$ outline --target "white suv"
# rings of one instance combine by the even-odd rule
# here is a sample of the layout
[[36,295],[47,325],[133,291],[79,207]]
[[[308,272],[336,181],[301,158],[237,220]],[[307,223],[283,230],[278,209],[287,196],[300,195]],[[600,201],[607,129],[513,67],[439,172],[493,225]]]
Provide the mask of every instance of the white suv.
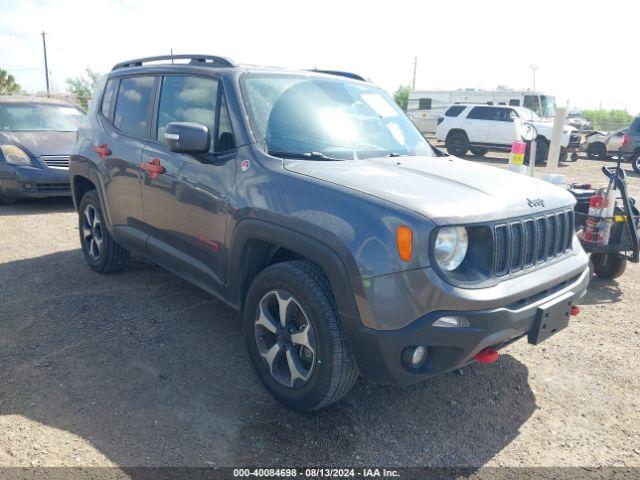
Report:
[[[436,139],[444,141],[448,153],[455,156],[462,157],[470,150],[473,155],[482,156],[490,150],[501,151],[510,151],[512,142],[521,138],[518,128],[520,122],[532,123],[538,131],[536,154],[536,163],[542,163],[547,159],[553,123],[543,120],[533,111],[523,107],[492,105],[455,104],[448,108],[443,116],[438,121],[436,132]],[[574,127],[565,126],[561,142],[562,150],[560,160],[565,160],[568,152],[575,152],[580,144],[580,135]]]

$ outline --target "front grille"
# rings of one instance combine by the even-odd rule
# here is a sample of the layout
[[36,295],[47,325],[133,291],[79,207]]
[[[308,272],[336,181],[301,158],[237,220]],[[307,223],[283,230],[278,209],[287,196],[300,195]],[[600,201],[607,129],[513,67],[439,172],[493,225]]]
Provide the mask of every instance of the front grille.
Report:
[[70,156],[57,155],[59,156],[47,155],[49,156],[40,156],[45,165],[51,168],[64,169],[69,169],[69,164]]
[[501,276],[550,261],[552,259],[565,254],[572,249],[572,243],[574,223],[572,209],[529,218],[522,219],[505,224],[499,224],[494,227],[494,271],[496,276]]

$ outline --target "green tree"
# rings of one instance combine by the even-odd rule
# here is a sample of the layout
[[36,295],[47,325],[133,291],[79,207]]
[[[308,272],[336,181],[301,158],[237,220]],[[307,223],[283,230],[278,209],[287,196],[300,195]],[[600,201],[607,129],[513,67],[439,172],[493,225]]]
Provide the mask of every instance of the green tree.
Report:
[[88,108],[88,104],[91,98],[95,84],[100,75],[87,67],[85,70],[87,75],[70,78],[66,79],[67,88],[73,95],[78,105],[86,111]]
[[10,95],[16,93],[18,93],[21,89],[20,85],[16,83],[15,78],[4,70],[0,68],[0,95]]
[[408,86],[400,86],[394,94],[394,99],[401,108],[406,111],[407,109],[410,90]]
[[594,129],[599,130],[610,131],[624,128],[630,125],[633,116],[623,110],[611,110],[599,109],[597,110],[583,110],[582,113],[583,117],[592,123]]

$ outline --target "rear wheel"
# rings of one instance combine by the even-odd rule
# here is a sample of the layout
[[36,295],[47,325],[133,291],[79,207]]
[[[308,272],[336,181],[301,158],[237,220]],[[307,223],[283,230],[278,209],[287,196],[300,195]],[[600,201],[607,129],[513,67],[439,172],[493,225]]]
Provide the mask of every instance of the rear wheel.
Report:
[[475,156],[484,156],[488,151],[488,149],[483,147],[470,147],[470,149],[471,153]]
[[91,190],[84,195],[79,206],[79,228],[81,245],[85,259],[92,269],[101,273],[108,273],[118,271],[124,268],[129,252],[116,243],[108,231],[103,219],[99,199],[95,191]]
[[278,400],[292,409],[303,411],[315,410],[335,402],[348,393],[359,375],[348,348],[333,296],[325,276],[319,268],[307,261],[291,261],[276,264],[265,269],[254,280],[247,294],[243,315],[243,326],[250,357],[259,377],[269,392]]
[[640,151],[639,151],[635,153],[631,159],[631,164],[633,169],[635,173],[640,174]]
[[592,254],[591,258],[594,274],[605,280],[612,280],[621,276],[624,272],[626,268],[627,260],[624,255],[615,253],[607,253],[603,254]]
[[462,157],[469,151],[469,141],[466,133],[462,132],[453,132],[447,136],[445,143],[446,148],[448,153],[453,156]]

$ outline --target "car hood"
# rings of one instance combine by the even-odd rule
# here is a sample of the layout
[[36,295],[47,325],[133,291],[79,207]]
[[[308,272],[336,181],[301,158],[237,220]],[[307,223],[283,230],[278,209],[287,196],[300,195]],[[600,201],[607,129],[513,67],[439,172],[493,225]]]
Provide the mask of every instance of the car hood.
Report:
[[76,140],[76,132],[42,131],[34,131],[12,132],[2,131],[0,134],[0,143],[5,144],[14,144],[22,148],[34,157],[39,157],[42,155],[70,155]]
[[493,221],[533,214],[542,211],[571,206],[575,203],[574,197],[564,189],[524,175],[448,156],[444,157],[413,157],[379,158],[335,162],[300,160],[284,160],[284,166],[286,170],[335,184],[386,200],[416,212],[441,225],[448,224]]

